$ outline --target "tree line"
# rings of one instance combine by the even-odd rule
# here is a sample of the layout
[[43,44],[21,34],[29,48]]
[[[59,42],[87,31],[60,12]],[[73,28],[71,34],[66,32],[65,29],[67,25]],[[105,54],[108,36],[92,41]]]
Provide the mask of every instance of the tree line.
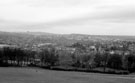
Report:
[[3,47],[5,48],[1,48],[0,51],[0,65],[3,66],[24,66],[29,64],[33,62],[31,61],[33,61],[35,56],[34,57],[34,53],[30,50],[26,50],[19,48]]
[[[103,68],[104,72],[105,72],[107,68],[115,69],[116,70],[125,70],[131,72],[135,72],[135,54],[131,52],[130,53],[126,53],[123,51],[124,52],[120,54],[118,53],[110,53],[110,51],[106,51],[100,52],[101,51],[94,52],[96,51],[85,52],[81,51],[78,49],[71,53],[71,52],[64,50],[58,50],[52,47],[50,48],[45,48],[40,51],[41,52],[37,52],[25,49],[17,48],[15,48],[5,47],[0,49],[0,65],[3,66],[32,66],[30,65],[43,67],[45,66],[50,67],[57,66],[61,66],[72,67],[85,69],[90,70],[97,68]],[[37,64],[36,60],[39,59],[38,63]]]

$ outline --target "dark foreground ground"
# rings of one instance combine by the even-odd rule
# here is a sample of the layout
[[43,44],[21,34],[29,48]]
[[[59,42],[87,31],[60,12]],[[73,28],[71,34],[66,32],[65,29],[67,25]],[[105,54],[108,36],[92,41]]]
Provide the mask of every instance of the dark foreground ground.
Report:
[[0,83],[135,83],[135,75],[119,75],[103,74],[92,73],[76,72],[60,71],[47,70],[38,68],[22,68],[6,67],[0,67]]

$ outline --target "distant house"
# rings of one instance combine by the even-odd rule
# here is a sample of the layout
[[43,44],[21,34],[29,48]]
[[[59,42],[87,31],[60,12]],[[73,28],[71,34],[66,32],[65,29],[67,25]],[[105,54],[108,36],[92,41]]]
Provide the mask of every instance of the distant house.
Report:
[[1,44],[0,43],[0,48],[9,47],[13,47],[14,48],[18,46],[13,45]]
[[88,48],[92,51],[97,51],[96,47],[95,46],[91,46]]
[[6,47],[10,47],[10,45],[4,44],[0,44],[0,48]]

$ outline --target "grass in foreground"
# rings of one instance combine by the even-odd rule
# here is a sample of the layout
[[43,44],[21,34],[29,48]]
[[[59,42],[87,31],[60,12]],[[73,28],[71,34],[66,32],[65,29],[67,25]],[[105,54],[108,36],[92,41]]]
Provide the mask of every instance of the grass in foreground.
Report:
[[22,68],[6,67],[0,67],[0,83],[134,83],[135,81],[135,75],[123,75],[125,76],[120,75],[116,75],[102,74],[92,73],[76,72],[62,71],[58,71],[48,70],[37,68]]

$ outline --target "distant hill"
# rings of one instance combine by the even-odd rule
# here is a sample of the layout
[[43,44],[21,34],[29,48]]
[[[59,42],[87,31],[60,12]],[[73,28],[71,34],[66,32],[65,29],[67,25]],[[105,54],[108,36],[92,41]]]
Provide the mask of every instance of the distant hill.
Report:
[[77,34],[56,34],[41,32],[0,32],[0,44],[10,44],[15,45],[26,46],[30,46],[34,44],[47,43],[55,43],[59,45],[70,45],[76,42],[88,42],[92,41],[96,42],[99,41],[97,42],[104,41],[135,41],[135,36],[114,36],[98,35],[93,35]]

